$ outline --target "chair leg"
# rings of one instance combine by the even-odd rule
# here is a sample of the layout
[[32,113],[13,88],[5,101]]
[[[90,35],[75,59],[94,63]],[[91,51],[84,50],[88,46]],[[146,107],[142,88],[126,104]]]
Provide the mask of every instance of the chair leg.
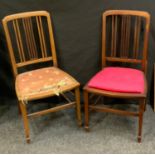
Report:
[[30,135],[29,124],[27,114],[26,106],[21,100],[19,103],[22,115],[23,119],[24,126],[26,139],[27,143],[30,143]]
[[144,111],[146,111],[146,105],[147,107],[146,98],[145,100]]
[[138,142],[141,143],[141,138],[142,140],[141,136],[142,138],[142,129],[143,119],[143,115],[145,108],[145,99],[144,99],[142,100],[141,101],[141,102],[139,106],[139,123],[138,136]]
[[85,130],[88,131],[89,131],[89,113],[88,100],[88,92],[86,91],[84,91],[84,104],[85,118]]
[[75,89],[75,93],[76,103],[76,109],[77,117],[78,125],[81,126],[82,125],[81,112],[80,99],[80,92],[79,87]]

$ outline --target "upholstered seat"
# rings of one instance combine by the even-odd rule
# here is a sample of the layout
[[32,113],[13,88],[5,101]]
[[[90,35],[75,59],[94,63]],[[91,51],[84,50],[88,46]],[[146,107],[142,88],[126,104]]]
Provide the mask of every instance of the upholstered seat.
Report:
[[141,71],[136,69],[120,67],[105,67],[104,69],[99,72],[89,81],[88,86],[94,88],[110,91],[115,92],[133,93],[144,93],[144,73]]
[[46,96],[59,95],[59,93],[67,91],[79,86],[79,83],[72,77],[63,71],[55,67],[46,67],[48,68],[44,68],[31,71],[25,72],[21,74],[17,75],[16,82],[16,88],[18,99],[23,100],[28,99],[28,100],[41,98]]

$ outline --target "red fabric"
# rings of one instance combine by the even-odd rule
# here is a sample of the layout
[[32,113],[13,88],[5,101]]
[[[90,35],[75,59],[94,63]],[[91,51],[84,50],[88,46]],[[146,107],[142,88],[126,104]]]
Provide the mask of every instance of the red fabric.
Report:
[[142,71],[135,69],[119,67],[107,67],[105,68],[99,72],[89,81],[88,86],[91,87],[99,89],[101,89],[116,92],[136,93],[143,93],[144,91],[144,76]]

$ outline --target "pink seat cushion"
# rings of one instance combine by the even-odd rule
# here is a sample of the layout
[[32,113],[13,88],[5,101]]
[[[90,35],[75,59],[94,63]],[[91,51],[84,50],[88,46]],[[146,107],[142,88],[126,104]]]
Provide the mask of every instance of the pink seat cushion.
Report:
[[107,67],[105,68],[99,72],[89,81],[88,86],[91,87],[99,89],[111,91],[116,92],[133,93],[143,93],[144,91],[144,75],[142,71],[135,69],[119,67]]

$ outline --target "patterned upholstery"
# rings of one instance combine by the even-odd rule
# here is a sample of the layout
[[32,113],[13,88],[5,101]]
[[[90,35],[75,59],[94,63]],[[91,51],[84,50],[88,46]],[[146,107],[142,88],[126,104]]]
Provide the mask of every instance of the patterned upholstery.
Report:
[[106,67],[101,71],[99,72],[89,81],[88,86],[91,87],[99,89],[101,89],[116,92],[133,93],[143,93],[144,91],[144,75],[142,71],[136,69],[119,67]]
[[69,75],[63,71],[55,67],[46,67],[48,68],[44,68],[31,71],[23,73],[18,75],[16,79],[16,90],[18,99],[23,100],[28,100],[36,98],[40,98],[43,96],[59,95],[59,93],[72,89],[75,87],[79,86],[79,83],[73,78]]

